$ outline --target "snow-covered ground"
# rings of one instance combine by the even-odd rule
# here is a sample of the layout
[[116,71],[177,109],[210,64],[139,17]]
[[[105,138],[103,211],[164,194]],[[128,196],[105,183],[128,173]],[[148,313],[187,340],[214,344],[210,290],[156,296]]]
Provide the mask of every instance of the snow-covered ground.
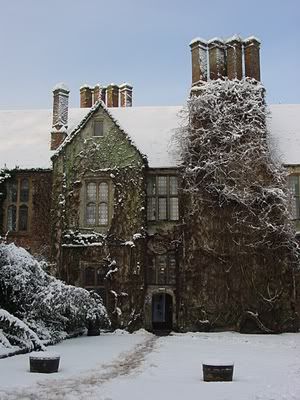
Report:
[[[61,365],[59,373],[47,375],[30,373],[28,365],[28,354],[0,360],[0,400],[7,400],[64,400],[86,399],[91,400],[142,400],[165,399],[180,400],[184,399],[233,400],[300,400],[300,334],[264,335],[243,335],[236,333],[199,333],[175,334],[171,336],[158,338],[144,331],[132,335],[119,331],[113,334],[104,334],[99,337],[83,337],[69,340],[47,349],[61,354]],[[203,382],[201,362],[208,359],[231,360],[235,362],[234,382]]]

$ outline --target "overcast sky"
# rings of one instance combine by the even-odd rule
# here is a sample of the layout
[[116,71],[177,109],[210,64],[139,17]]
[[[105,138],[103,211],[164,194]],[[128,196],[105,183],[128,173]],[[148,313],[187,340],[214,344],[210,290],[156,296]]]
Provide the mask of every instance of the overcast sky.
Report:
[[185,102],[191,82],[191,68],[189,43],[191,39],[198,36],[208,39],[216,36],[224,38],[237,34],[243,37],[254,35],[261,39],[261,70],[262,80],[267,90],[269,103],[300,103],[300,0],[205,0],[50,0],[0,0],[0,109],[50,108],[52,104],[52,88],[58,82],[65,82],[71,90],[70,97],[71,107],[79,106],[79,87],[85,83],[92,85],[99,83],[103,84],[129,82],[134,86],[134,105],[179,105]]

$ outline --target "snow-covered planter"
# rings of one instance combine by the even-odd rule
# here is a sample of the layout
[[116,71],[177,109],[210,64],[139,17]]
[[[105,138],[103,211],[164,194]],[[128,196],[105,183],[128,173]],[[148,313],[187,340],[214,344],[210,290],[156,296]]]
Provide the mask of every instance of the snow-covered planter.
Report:
[[43,263],[36,260],[27,251],[12,244],[0,244],[0,308],[0,328],[10,344],[29,351],[42,349],[43,343],[54,343],[67,337],[82,333],[91,324],[96,324],[100,329],[109,326],[109,321],[106,310],[99,295],[81,288],[68,285],[49,275],[45,272]]
[[30,372],[41,373],[51,373],[58,372],[59,365],[60,359],[60,355],[50,352],[36,352],[30,354],[29,358]]
[[203,374],[203,380],[207,382],[226,381],[232,381],[233,378],[234,364],[233,362],[210,361],[209,361],[207,361],[202,364]]

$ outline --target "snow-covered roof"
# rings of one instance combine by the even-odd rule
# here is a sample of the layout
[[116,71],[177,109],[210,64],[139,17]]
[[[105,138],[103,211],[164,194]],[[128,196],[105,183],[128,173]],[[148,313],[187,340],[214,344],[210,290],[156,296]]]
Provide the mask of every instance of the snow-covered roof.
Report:
[[[50,134],[52,123],[52,110],[16,110],[14,111],[0,111],[0,168],[6,166],[11,169],[17,166],[21,168],[47,168],[51,167],[50,157],[54,154],[50,150]],[[179,163],[171,147],[171,139],[175,129],[181,124],[180,110],[181,106],[164,107],[142,107],[112,108],[108,109],[113,117],[130,137],[140,151],[147,156],[150,168],[165,167],[174,167]],[[271,115],[270,124],[272,140],[281,156],[282,162],[286,164],[300,164],[300,104],[281,105],[270,105]],[[83,108],[69,109],[69,133],[74,130],[89,110]]]

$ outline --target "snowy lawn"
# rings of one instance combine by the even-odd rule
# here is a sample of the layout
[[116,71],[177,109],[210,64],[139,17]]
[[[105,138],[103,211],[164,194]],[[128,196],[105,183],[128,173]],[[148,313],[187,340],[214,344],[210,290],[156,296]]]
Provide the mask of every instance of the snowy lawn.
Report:
[[[170,399],[174,400],[191,399],[226,400],[300,400],[300,334],[264,335],[243,335],[236,333],[201,333],[175,334],[171,336],[158,338],[142,331],[132,335],[119,332],[112,334],[104,334],[98,337],[83,337],[69,340],[47,349],[61,354],[61,367],[59,373],[47,375],[29,373],[28,354],[0,360],[0,400],[28,399],[63,400],[87,399],[92,400],[137,400]],[[209,359],[230,360],[235,362],[234,382],[203,382],[201,362]]]

